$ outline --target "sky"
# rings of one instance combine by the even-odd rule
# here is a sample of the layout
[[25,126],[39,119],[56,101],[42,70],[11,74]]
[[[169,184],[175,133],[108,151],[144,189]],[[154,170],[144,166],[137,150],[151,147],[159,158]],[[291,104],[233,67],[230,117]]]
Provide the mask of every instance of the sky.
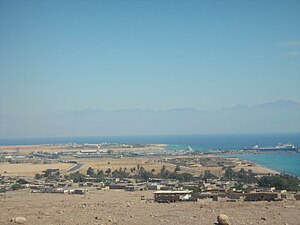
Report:
[[227,1],[207,0],[198,1],[136,0],[66,1],[0,0],[0,115],[23,115],[62,111],[93,109],[115,110],[122,109],[141,109],[164,110],[175,108],[196,108],[202,110],[215,110],[241,104],[254,105],[283,99],[300,102],[300,0],[277,0]]

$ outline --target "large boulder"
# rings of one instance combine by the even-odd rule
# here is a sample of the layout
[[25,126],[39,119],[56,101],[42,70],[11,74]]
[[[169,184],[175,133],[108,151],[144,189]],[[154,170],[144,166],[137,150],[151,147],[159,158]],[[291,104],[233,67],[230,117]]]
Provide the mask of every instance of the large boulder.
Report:
[[229,217],[227,215],[223,214],[219,214],[217,218],[217,223],[218,221],[219,225],[230,225],[229,221]]

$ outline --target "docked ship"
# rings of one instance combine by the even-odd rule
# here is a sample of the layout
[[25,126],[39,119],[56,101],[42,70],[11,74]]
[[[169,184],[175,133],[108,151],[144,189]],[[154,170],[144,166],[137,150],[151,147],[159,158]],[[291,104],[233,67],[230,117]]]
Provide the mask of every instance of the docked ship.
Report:
[[261,146],[257,145],[257,144],[252,147],[245,147],[244,150],[249,150],[266,151],[280,151],[278,150],[283,151],[297,151],[297,147],[294,146],[296,145],[290,144],[282,144],[280,143],[274,146]]
[[189,151],[193,151],[193,150],[189,145],[187,150]]

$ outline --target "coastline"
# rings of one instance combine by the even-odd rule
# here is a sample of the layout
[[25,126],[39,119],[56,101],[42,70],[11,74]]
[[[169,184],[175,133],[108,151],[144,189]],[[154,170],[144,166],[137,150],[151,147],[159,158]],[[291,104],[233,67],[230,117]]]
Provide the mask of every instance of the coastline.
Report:
[[[67,146],[69,145],[65,144],[40,144],[38,145],[8,145],[0,146],[0,152],[9,152],[9,153],[13,152],[17,152],[21,153],[26,154],[33,152],[56,152],[61,151],[72,148]],[[145,146],[143,147],[134,147],[126,148],[128,147],[123,147],[109,148],[111,147],[105,148],[101,148],[99,149],[101,150],[110,149],[114,151],[160,151],[165,150],[166,144],[145,144]],[[90,147],[87,149],[98,149],[100,148],[95,147]]]
[[[228,159],[236,161],[236,165],[241,165],[236,167],[237,171],[242,168],[246,170],[250,169],[254,172],[260,174],[277,174],[284,173],[295,176],[300,177],[297,173],[298,173],[298,167],[294,165],[293,166],[296,171],[296,174],[292,172],[286,171],[282,169],[275,167],[268,166],[263,163],[256,160],[247,159],[247,156],[257,157],[259,159],[262,155],[267,155],[267,160],[272,162],[272,152],[263,153],[253,152],[245,152],[236,150],[232,151],[227,151],[210,150],[208,151],[194,150],[198,156],[202,157],[219,157]],[[53,153],[71,149],[73,148],[66,144],[56,144],[46,145],[40,144],[42,145],[20,145],[0,146],[0,152],[18,152],[22,154],[38,153],[47,153],[45,152]],[[128,154],[130,152],[136,153],[139,152],[143,153],[139,156],[145,156],[149,155],[154,153],[160,155],[164,158],[165,150],[169,150],[172,145],[166,144],[146,144],[141,147],[125,147],[107,148],[119,153],[120,154]],[[183,152],[188,155],[193,155],[192,151],[187,150],[183,147],[180,149],[175,149],[172,151],[177,152],[177,150],[180,156],[182,151]],[[105,150],[105,148],[90,147],[85,149],[92,149]],[[276,152],[277,156],[279,154],[287,154],[282,152]],[[215,170],[214,168],[208,168],[207,169]],[[298,158],[299,153],[295,153]],[[200,167],[196,168],[200,171]],[[218,174],[220,170],[216,170]],[[168,156],[170,156],[174,153],[172,153]],[[190,170],[195,170],[193,169],[187,169]]]
[[259,174],[280,174],[281,172],[265,166],[257,163],[253,161],[241,159],[242,158],[237,158],[234,157],[230,159],[238,159],[242,161],[240,162],[245,162],[251,165],[251,167],[250,168],[255,172]]
[[[258,166],[259,170],[266,171],[270,171],[270,173],[279,174],[287,174],[293,176],[300,177],[299,165],[300,155],[299,153],[291,152],[273,152],[249,153],[245,153],[237,152],[236,154],[232,153],[233,154],[220,154],[221,157],[231,158],[235,158],[252,163],[252,164]],[[292,155],[293,157],[290,156]]]
[[[282,153],[287,154],[287,152],[280,151],[276,152],[245,152],[241,150],[230,150],[222,151],[222,153],[218,150],[193,150],[198,153],[202,152],[205,154],[211,155],[211,157],[217,156],[223,158],[234,160],[238,160],[243,164],[248,164],[247,168],[251,169],[254,172],[260,174],[279,174],[284,173],[278,169],[275,169],[267,166],[254,160],[246,159],[238,156],[245,155],[249,155],[258,156],[262,154],[274,154],[274,153],[278,154]],[[165,149],[173,149],[169,146],[175,147],[172,145],[166,145]],[[241,166],[237,167],[237,170],[243,168],[245,169],[245,166]],[[176,148],[176,150],[180,151],[185,149],[181,148]],[[290,173],[284,172],[295,177],[296,175]],[[298,153],[292,152],[288,152],[292,154],[296,154]]]
[[[229,159],[239,160],[242,162],[247,162],[248,165],[249,163],[249,169],[251,169],[257,173],[268,174],[279,174],[283,173],[288,174],[294,176],[300,177],[300,173],[297,168],[294,164],[294,168],[290,169],[291,168],[281,168],[277,166],[269,166],[264,164],[264,162],[260,162],[260,160],[252,159],[247,158],[248,155],[259,158],[264,155],[268,156],[268,162],[272,161],[272,155],[282,155],[295,154],[296,156],[300,155],[300,154],[296,152],[276,151],[265,152],[249,151],[246,152],[242,150],[221,150],[223,151],[217,150],[194,150],[195,152],[200,153],[207,154],[213,156],[211,157],[216,156]],[[165,149],[184,150],[184,146],[178,146],[170,144],[172,145],[166,145]],[[284,165],[284,162],[279,162]],[[296,170],[296,172],[294,171],[292,170]],[[289,165],[289,163],[286,164]],[[242,157],[245,156],[247,157]]]

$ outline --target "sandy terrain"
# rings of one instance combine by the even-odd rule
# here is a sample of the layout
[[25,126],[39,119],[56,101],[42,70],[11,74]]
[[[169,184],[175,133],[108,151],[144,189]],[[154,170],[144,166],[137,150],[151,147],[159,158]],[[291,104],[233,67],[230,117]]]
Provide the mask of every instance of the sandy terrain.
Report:
[[[147,171],[155,170],[155,174],[159,172],[164,164],[168,170],[172,171],[176,168],[174,164],[163,162],[159,162],[166,156],[156,157],[152,157],[119,158],[75,158],[77,159],[65,157],[64,158],[84,163],[84,165],[79,172],[86,173],[87,168],[92,167],[95,171],[100,170],[107,170],[109,167],[112,171],[121,167],[129,169],[139,165],[144,167]],[[0,164],[0,174],[13,176],[33,176],[37,173],[39,173],[48,168],[57,168],[64,170],[70,167],[70,165],[58,163],[54,164],[27,164],[23,163],[21,164]],[[41,152],[59,152],[63,150],[63,145],[51,146],[41,145],[29,145],[27,146],[0,146],[0,151],[13,152],[18,151],[22,153],[27,153],[40,151]],[[224,173],[221,166],[209,167],[205,167],[198,164],[196,164],[192,167],[181,166],[181,173],[190,173],[197,176],[202,175],[207,169],[219,177]],[[233,158],[229,160],[236,161],[239,165],[234,169],[237,171],[244,167],[245,171],[250,169],[257,173],[277,173],[276,171],[263,167],[263,166],[246,163],[242,164],[240,159]],[[114,151],[123,151],[150,150],[152,151],[162,149],[166,145],[160,144],[156,144],[142,148],[122,148],[114,149]],[[202,157],[204,156],[196,156],[193,158]],[[189,156],[181,156],[186,158]],[[166,157],[171,159],[171,156]],[[5,170],[7,173],[3,174]]]
[[4,163],[0,163],[0,174],[4,176],[33,176],[37,173],[41,173],[43,171],[47,169],[59,169],[63,171],[73,166],[72,164],[63,163],[45,164],[36,164],[26,163],[14,164]]
[[251,166],[238,166],[234,169],[237,171],[238,171],[242,168],[245,168],[243,169],[247,170],[251,169],[253,172],[261,174],[279,174],[279,172],[266,167],[260,166],[262,165],[255,164],[251,164]]
[[[19,145],[17,146],[0,146],[0,151],[7,152],[17,152],[17,151],[21,153],[26,154],[33,152],[60,152],[66,149],[68,149],[69,148],[63,145]],[[154,144],[150,146],[150,145],[143,148],[110,148],[114,151],[148,151],[163,150],[166,145],[162,144]]]
[[154,145],[149,145],[143,148],[112,148],[112,150],[117,151],[153,151],[164,150],[164,146],[165,148],[166,144],[152,144]]
[[85,196],[62,194],[31,194],[28,189],[15,192],[8,192],[5,199],[0,196],[0,224],[13,224],[8,222],[10,218],[18,216],[24,216],[27,220],[26,224],[35,225],[45,224],[46,225],[70,225],[123,224],[137,224],[154,225],[152,224],[177,225],[185,224],[194,225],[214,225],[216,222],[216,218],[219,213],[227,214],[230,218],[232,225],[247,225],[251,224],[298,225],[300,220],[300,201],[276,202],[215,202],[201,201],[193,203],[187,202],[168,204],[150,202],[145,200],[141,200],[141,196],[145,196],[145,198],[153,198],[153,194],[149,191],[143,192],[129,192],[113,190],[104,191],[92,190]]
[[22,145],[18,146],[0,146],[0,151],[7,152],[19,152],[24,154],[28,154],[32,152],[58,152],[62,151],[62,146],[58,145],[56,146],[48,145],[50,146],[44,145]]
[[166,165],[167,169],[171,171],[175,170],[175,165],[168,164],[159,162],[157,161],[162,158],[154,157],[136,157],[132,158],[119,158],[115,159],[111,158],[93,158],[87,159],[79,158],[75,160],[81,163],[84,163],[85,166],[79,172],[86,173],[87,168],[92,167],[95,171],[100,170],[107,170],[109,167],[112,171],[120,168],[120,167],[124,169],[125,167],[129,170],[126,171],[129,172],[130,168],[134,168],[133,167],[137,168],[138,165],[143,166],[146,170],[151,171],[153,168],[157,174],[161,169],[163,165]]
[[[165,162],[160,162],[165,158],[173,158],[171,157],[166,157],[163,156],[159,157],[145,157],[123,158],[119,158],[115,159],[109,158],[94,158],[86,159],[80,158],[75,160],[85,165],[81,170],[82,173],[85,173],[88,167],[92,167],[95,171],[100,170],[107,170],[109,167],[113,172],[113,170],[126,167],[129,171],[130,168],[137,167],[137,165],[143,166],[146,170],[151,171],[153,168],[157,174],[160,170],[164,164],[168,170],[173,171],[177,167],[173,164]],[[218,176],[221,176],[224,172],[221,166],[217,166],[213,167],[212,166],[206,167],[199,164],[195,164],[195,165],[191,167],[181,166],[181,173],[190,173],[197,176],[203,175],[205,171],[208,170]],[[275,174],[279,172],[273,170],[259,165],[246,163],[245,164],[237,163],[239,165],[233,169],[239,171],[240,169],[251,170],[256,173],[268,174],[269,173]],[[237,162],[241,162],[241,160],[233,158],[229,160],[232,160]],[[184,158],[190,158],[187,156],[184,156]],[[177,155],[176,158],[180,158]],[[197,156],[200,158],[203,156]],[[194,159],[195,157],[189,157]]]
[[[174,171],[176,166],[170,163],[162,162],[161,161],[164,157],[140,157],[128,158],[76,158],[75,160],[85,165],[80,169],[81,173],[85,174],[88,168],[92,167],[95,171],[100,170],[106,171],[109,167],[113,171],[120,168],[127,168],[127,172],[129,172],[131,168],[137,168],[139,165],[144,167],[148,171],[155,170],[154,174],[155,173],[159,173],[164,164],[169,171]],[[60,169],[62,172],[73,165],[65,163],[42,164],[22,163],[16,164],[4,163],[0,163],[0,174],[7,176],[24,176],[33,177],[36,173],[40,173],[45,170],[51,168],[55,169],[56,168]],[[196,176],[201,176],[207,169],[213,173],[218,176],[221,176],[224,172],[221,167],[205,167],[198,164],[192,167],[180,166],[181,170],[180,173],[190,173]],[[234,169],[238,172],[242,167],[246,170],[250,169],[257,173],[277,173],[277,172],[259,165],[247,164],[241,164]]]

